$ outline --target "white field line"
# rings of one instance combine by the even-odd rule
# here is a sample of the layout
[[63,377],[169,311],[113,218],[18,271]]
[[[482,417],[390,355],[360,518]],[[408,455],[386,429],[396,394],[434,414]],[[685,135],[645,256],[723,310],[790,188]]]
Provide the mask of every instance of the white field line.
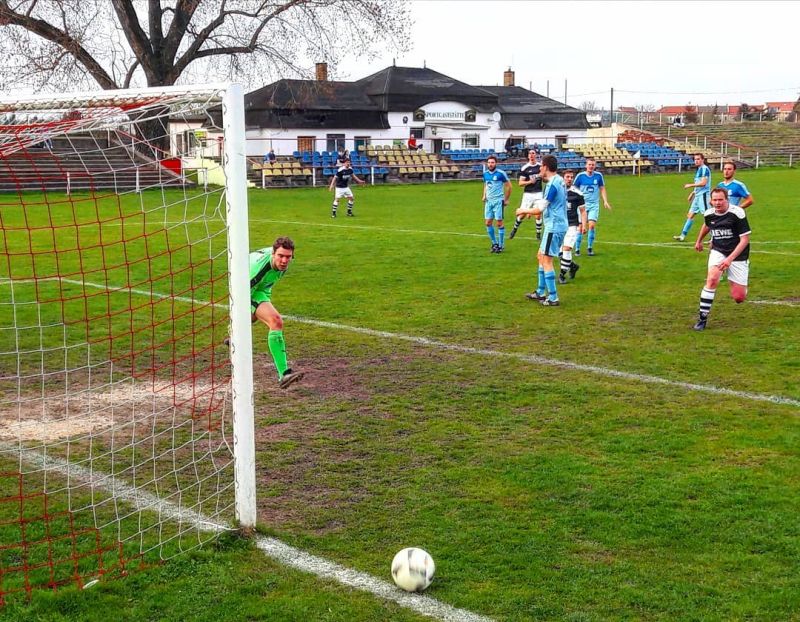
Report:
[[[390,583],[366,573],[357,571],[291,546],[271,537],[257,535],[254,540],[258,548],[267,556],[279,563],[316,576],[320,578],[335,581],[345,586],[367,592],[429,617],[448,622],[493,622],[490,618],[449,605],[429,596],[404,592]],[[0,448],[7,451],[20,451],[25,463],[43,470],[55,471],[69,479],[79,479],[120,499],[130,503],[139,510],[152,511],[169,520],[193,526],[200,531],[218,533],[232,529],[190,509],[184,508],[150,493],[136,488],[113,476],[83,467],[52,456],[42,456],[40,452],[23,449],[3,443]]]
[[[298,225],[344,229],[355,229],[367,231],[377,231],[395,233],[403,233],[427,235],[440,235],[483,238],[487,237],[485,233],[463,232],[417,229],[409,229],[350,224],[341,224],[255,218],[250,218],[249,222]],[[650,243],[627,241],[612,241],[601,239],[600,244],[640,247],[667,248],[690,250],[694,250],[693,244],[674,242],[654,242]],[[751,253],[778,255],[794,257],[800,255],[800,253],[759,250],[760,245],[772,244],[776,245],[785,244],[800,244],[800,241],[757,241],[752,242]],[[183,225],[187,223],[176,221],[169,221],[162,223],[154,223],[154,226],[169,225]],[[524,240],[534,240],[534,237],[523,235],[517,235],[515,239]],[[102,226],[123,226],[119,223],[107,223]]]
[[[748,392],[709,385],[672,380],[655,376],[622,371],[604,367],[577,363],[533,355],[478,348],[448,343],[423,337],[341,324],[290,315],[283,316],[296,322],[321,327],[347,331],[384,339],[405,341],[438,349],[497,358],[511,359],[533,364],[570,370],[650,384],[666,386],[712,394],[730,396],[748,400],[788,405],[800,407],[800,400],[781,396]],[[140,295],[166,298],[171,296],[143,290],[114,287],[88,282],[61,278],[60,280],[67,283],[112,291],[124,291]],[[207,304],[207,302],[184,297],[170,297],[175,300],[192,304]],[[218,308],[227,308],[223,304],[216,303]],[[60,277],[51,277],[54,281]]]
[[[413,234],[486,238],[486,233],[466,232],[442,231],[419,229],[408,229],[363,225],[325,223],[255,218],[250,218],[249,222],[296,225],[348,229],[358,229],[368,231],[376,231],[398,233],[409,233]],[[599,244],[642,247],[668,248],[688,250],[694,250],[693,244],[674,242],[656,242],[652,243],[628,241],[611,241],[600,238]],[[782,255],[795,257],[800,255],[800,253],[767,251],[759,250],[760,244],[795,244],[800,242],[763,241],[753,241],[751,245],[751,253]],[[515,239],[526,240],[534,240],[533,236],[517,235]]]

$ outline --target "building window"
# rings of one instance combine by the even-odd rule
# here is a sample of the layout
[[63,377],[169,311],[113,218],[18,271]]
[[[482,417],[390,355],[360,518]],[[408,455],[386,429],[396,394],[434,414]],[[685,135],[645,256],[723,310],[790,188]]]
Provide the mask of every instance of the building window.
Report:
[[345,151],[345,134],[327,134],[326,138],[327,144],[326,151],[332,152]]
[[297,141],[297,150],[302,152],[305,151],[311,152],[315,151],[315,147],[316,137],[312,136],[298,136]]
[[470,134],[463,134],[461,138],[462,138],[462,148],[479,148],[479,134],[475,133]]
[[367,148],[371,143],[371,137],[367,136],[354,136],[354,148],[357,152],[361,153],[365,152]]
[[416,139],[420,140],[424,138],[424,128],[411,128],[410,131],[410,136],[414,136]]

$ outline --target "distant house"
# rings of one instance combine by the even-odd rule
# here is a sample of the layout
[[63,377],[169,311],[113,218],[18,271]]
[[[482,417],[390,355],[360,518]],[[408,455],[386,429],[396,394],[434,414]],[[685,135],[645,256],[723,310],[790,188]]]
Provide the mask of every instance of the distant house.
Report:
[[793,111],[797,102],[790,101],[792,102],[766,102],[765,104],[766,110],[770,113],[775,115],[776,120],[785,121]]

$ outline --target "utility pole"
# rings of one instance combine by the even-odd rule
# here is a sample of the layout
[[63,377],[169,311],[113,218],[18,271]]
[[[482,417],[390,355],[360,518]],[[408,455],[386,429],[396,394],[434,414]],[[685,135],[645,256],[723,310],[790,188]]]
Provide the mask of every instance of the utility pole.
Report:
[[567,79],[565,79],[564,94],[564,105],[566,108],[567,104]]
[[611,87],[610,92],[610,115],[611,123],[615,122],[614,121],[614,117],[613,113],[614,109],[614,89],[615,88]]

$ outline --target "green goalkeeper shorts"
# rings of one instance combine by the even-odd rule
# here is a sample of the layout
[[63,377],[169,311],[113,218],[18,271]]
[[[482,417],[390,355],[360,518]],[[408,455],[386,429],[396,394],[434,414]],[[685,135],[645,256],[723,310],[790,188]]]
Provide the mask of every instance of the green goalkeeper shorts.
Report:
[[256,309],[262,302],[271,302],[271,289],[252,289],[251,292],[251,314],[255,314]]

